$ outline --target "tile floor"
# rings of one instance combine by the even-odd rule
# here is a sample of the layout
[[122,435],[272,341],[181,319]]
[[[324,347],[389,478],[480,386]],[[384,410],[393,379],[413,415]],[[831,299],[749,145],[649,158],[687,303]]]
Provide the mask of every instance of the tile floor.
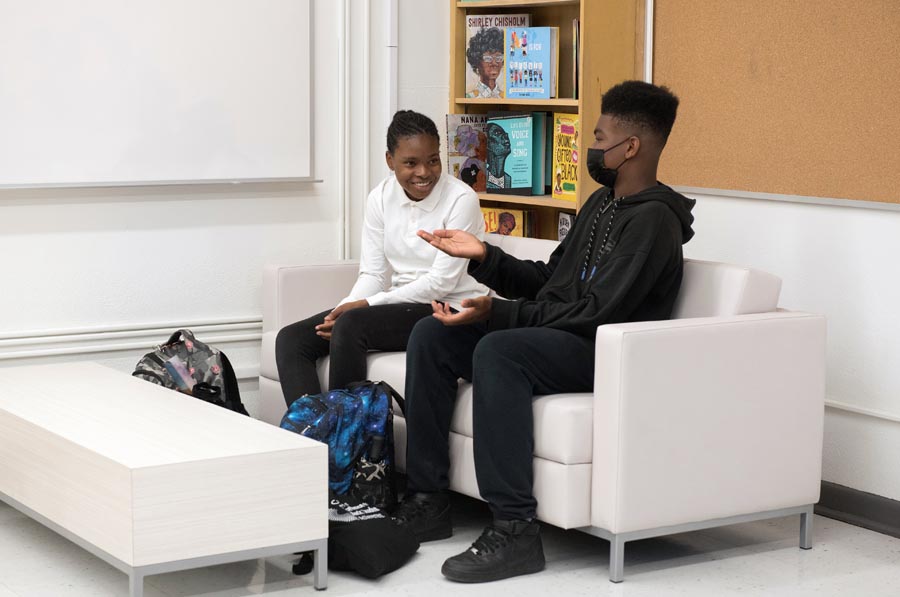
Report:
[[[330,572],[328,592],[316,593],[311,576],[293,577],[290,557],[271,558],[148,577],[145,583],[145,597],[234,597],[254,595],[293,596],[341,596],[364,595],[405,596],[474,595],[539,596],[574,595],[640,597],[688,596],[715,597],[738,595],[843,597],[900,596],[900,540],[822,517],[815,517],[814,548],[810,551],[798,550],[799,516],[771,521],[750,523],[629,543],[626,547],[625,583],[614,585],[607,578],[608,542],[582,533],[545,526],[543,536],[548,568],[540,574],[484,585],[460,585],[444,580],[438,571],[444,559],[467,548],[490,518],[484,503],[460,496],[454,501],[456,533],[452,539],[423,545],[417,555],[403,568],[374,582],[346,573]],[[0,502],[0,597],[109,597],[129,595],[127,577],[111,566]]]

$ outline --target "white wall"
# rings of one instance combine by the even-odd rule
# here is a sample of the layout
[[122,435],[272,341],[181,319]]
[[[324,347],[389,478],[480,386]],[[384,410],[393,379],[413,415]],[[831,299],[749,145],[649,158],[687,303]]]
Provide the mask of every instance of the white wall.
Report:
[[400,0],[400,29],[399,90],[400,108],[411,109],[424,113],[434,120],[442,137],[442,154],[445,146],[445,117],[449,104],[449,22],[450,8],[446,0]]
[[[900,212],[767,201],[762,199],[698,196],[696,236],[686,247],[686,256],[747,264],[780,275],[784,280],[781,304],[787,308],[825,313],[828,318],[828,374],[824,462],[823,479],[894,499],[900,499],[900,309],[900,277],[896,263],[900,250]],[[445,0],[401,0],[400,57],[400,105],[428,113],[439,123],[448,106],[449,9]]]
[[824,313],[828,319],[828,355],[826,428],[823,479],[893,499],[900,499],[900,315],[900,279],[895,257],[900,253],[900,211],[779,202],[762,199],[696,195],[696,236],[685,248],[686,256],[747,264],[776,274],[783,278],[781,305],[786,308]]
[[0,367],[58,360],[95,360],[130,372],[139,356],[165,339],[171,329],[190,324],[200,338],[225,350],[242,378],[242,395],[252,412],[255,406],[261,309],[260,292],[262,265],[267,262],[322,262],[340,257],[340,186],[342,142],[338,139],[340,99],[338,81],[341,26],[332,0],[314,0],[315,64],[314,74],[315,140],[315,176],[324,182],[97,189],[1,190],[0,202]]

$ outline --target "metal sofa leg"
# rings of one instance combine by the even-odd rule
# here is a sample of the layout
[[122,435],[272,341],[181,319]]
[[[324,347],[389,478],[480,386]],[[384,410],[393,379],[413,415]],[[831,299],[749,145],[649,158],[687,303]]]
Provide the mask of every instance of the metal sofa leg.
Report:
[[619,535],[613,535],[610,541],[609,577],[611,582],[616,583],[622,582],[624,578],[624,553],[625,541],[623,537]]

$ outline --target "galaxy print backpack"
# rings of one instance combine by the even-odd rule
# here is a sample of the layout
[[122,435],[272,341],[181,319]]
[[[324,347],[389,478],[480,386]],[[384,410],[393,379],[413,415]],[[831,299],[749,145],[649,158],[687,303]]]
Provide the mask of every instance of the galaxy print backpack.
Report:
[[389,512],[396,506],[397,494],[394,470],[393,405],[394,400],[405,411],[404,399],[387,382],[356,382],[346,389],[339,389],[313,395],[304,395],[293,402],[281,421],[281,427],[327,444],[329,448],[329,488],[337,495],[348,494],[373,506]]

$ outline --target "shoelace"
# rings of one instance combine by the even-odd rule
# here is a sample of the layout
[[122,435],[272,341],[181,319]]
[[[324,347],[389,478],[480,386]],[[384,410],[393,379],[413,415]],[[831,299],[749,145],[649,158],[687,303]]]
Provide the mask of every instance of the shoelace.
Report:
[[508,533],[490,526],[485,529],[481,535],[472,545],[470,549],[475,555],[490,554],[504,547],[509,544],[511,536]]

